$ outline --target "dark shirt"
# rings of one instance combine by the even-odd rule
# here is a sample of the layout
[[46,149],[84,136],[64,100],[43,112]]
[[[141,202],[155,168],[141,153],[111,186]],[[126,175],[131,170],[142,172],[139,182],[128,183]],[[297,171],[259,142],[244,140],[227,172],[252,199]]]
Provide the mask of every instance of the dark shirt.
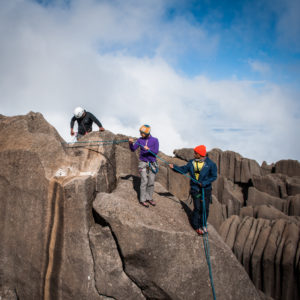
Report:
[[73,129],[75,121],[79,122],[78,123],[78,133],[82,135],[86,134],[87,132],[91,132],[92,130],[92,125],[94,121],[99,127],[102,127],[102,125],[100,121],[91,113],[89,112],[85,112],[85,115],[82,117],[81,118],[77,118],[74,116],[72,117],[70,125],[72,129]]

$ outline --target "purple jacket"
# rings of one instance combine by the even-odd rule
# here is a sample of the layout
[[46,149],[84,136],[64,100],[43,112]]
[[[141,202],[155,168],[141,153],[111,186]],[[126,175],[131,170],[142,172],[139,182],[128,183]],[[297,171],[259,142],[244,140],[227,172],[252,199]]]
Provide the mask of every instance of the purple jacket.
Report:
[[146,150],[142,147],[139,145],[145,146],[147,145],[152,152],[156,154],[158,153],[159,149],[159,144],[158,139],[149,135],[149,137],[145,139],[144,138],[140,138],[133,144],[129,144],[131,151],[135,152],[134,151],[139,147],[140,147],[140,155],[139,159],[142,161],[147,162],[155,162],[156,160],[156,156],[153,155],[153,154]]

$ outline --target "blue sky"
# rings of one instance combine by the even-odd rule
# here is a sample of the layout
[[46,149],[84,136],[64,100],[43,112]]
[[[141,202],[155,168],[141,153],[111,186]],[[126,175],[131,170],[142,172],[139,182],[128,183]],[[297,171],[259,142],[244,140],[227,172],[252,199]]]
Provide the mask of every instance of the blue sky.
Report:
[[79,105],[94,113],[102,122],[104,127],[114,132],[137,136],[139,126],[143,123],[151,124],[155,135],[160,139],[161,150],[169,154],[176,148],[193,147],[198,144],[206,144],[209,149],[216,148],[235,151],[246,157],[256,159],[260,164],[264,159],[269,163],[288,158],[300,160],[300,144],[298,140],[300,109],[299,97],[300,61],[300,2],[295,0],[247,1],[119,0],[12,0],[0,2],[0,69],[1,114],[8,115],[25,114],[31,110],[41,112],[57,129],[66,140],[70,140],[69,123],[74,108]]

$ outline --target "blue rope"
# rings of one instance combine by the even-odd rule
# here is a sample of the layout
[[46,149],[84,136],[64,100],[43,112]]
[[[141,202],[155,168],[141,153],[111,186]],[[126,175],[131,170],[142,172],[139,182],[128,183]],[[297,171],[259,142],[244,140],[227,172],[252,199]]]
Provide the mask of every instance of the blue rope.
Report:
[[[211,283],[212,291],[213,295],[213,299],[216,300],[216,297],[214,285],[213,281],[212,270],[210,259],[210,249],[209,244],[208,233],[205,233],[203,238],[203,242],[205,251],[206,259],[208,265],[209,271],[209,275]],[[206,207],[205,200],[205,196],[204,189],[202,186],[202,193],[203,211],[203,220],[202,218],[203,223],[203,227],[206,227],[207,225]]]
[[68,142],[62,142],[62,144],[68,144],[66,145],[73,144],[78,144],[87,143],[91,143],[96,144],[94,143],[101,144],[116,144],[121,143],[128,142],[128,140],[117,140],[105,141],[101,140],[103,141],[84,141],[70,142],[66,143]]
[[[213,281],[212,270],[210,259],[210,249],[209,244],[208,233],[205,233],[203,239],[205,254],[208,267],[209,271],[209,275],[211,283],[212,291],[213,295],[213,299],[216,300],[216,297],[214,285]],[[207,222],[206,217],[205,200],[204,193],[204,189],[202,186],[203,209],[203,226],[207,227],[206,226]],[[191,180],[198,184],[200,183],[195,179],[188,175],[177,169],[175,170],[177,171]],[[167,161],[160,157],[149,149],[147,151],[162,161],[166,164],[169,165]],[[144,148],[145,147],[137,142],[136,142],[140,147]]]

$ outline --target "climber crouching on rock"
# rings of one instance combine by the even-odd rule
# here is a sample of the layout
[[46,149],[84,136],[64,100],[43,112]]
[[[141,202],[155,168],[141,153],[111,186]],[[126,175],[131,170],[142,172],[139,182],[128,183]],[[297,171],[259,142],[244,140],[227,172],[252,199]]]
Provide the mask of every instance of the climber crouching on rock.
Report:
[[158,170],[158,165],[156,161],[156,156],[153,154],[157,154],[159,150],[159,142],[157,138],[151,136],[150,133],[151,127],[148,125],[143,125],[140,129],[140,133],[141,137],[134,144],[132,138],[129,139],[129,144],[130,148],[133,152],[140,147],[140,151],[139,162],[138,168],[141,176],[140,193],[140,204],[148,208],[150,203],[153,207],[157,204],[153,201],[153,196],[155,177]]
[[74,111],[74,116],[72,117],[70,125],[71,129],[71,135],[72,137],[75,133],[73,129],[75,121],[77,121],[78,125],[78,129],[77,138],[78,139],[90,132],[92,131],[92,125],[94,121],[98,126],[100,131],[104,131],[105,130],[102,126],[101,122],[91,113],[86,111],[82,108],[81,107],[77,107]]
[[[200,236],[207,232],[206,221],[208,217],[209,213],[209,204],[211,203],[212,195],[212,183],[217,177],[217,167],[215,163],[206,156],[206,148],[203,144],[194,148],[194,159],[189,161],[186,165],[180,167],[169,163],[169,167],[175,171],[184,174],[189,173],[194,180],[190,180],[190,193],[192,197],[194,205],[194,208],[192,216],[192,226]],[[204,218],[203,213],[203,193],[204,191],[205,206],[206,218]]]

